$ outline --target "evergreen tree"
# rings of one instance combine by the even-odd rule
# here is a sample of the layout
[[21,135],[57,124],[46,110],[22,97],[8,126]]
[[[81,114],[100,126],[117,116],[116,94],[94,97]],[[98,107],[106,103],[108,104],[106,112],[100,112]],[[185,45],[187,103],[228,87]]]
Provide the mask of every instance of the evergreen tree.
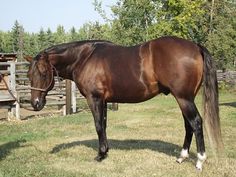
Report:
[[11,32],[4,32],[0,31],[0,42],[1,40],[0,45],[0,52],[6,53],[10,53],[13,52],[12,49],[12,37]]
[[78,40],[79,36],[78,38],[78,33],[76,31],[75,27],[72,27],[70,30],[69,37],[70,42],[71,41],[75,41]]
[[47,43],[45,47],[49,47],[55,44],[55,40],[52,32],[49,27],[46,33],[46,43]]
[[46,35],[43,28],[41,28],[38,35],[38,40],[39,50],[41,50],[45,49],[47,43],[46,39],[47,41],[46,36]]
[[55,34],[54,32],[55,42],[57,44],[64,43],[68,41],[67,38],[65,30],[63,26],[62,25],[58,25],[56,32]]
[[19,48],[19,39],[21,27],[18,21],[16,20],[13,27],[11,31],[12,37],[11,35],[12,50],[13,52],[17,52]]

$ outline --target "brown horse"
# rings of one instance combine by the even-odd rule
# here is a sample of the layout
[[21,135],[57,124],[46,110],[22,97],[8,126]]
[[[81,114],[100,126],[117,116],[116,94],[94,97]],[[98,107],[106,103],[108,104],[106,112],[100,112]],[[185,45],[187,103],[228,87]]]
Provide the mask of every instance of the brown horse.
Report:
[[37,111],[41,110],[45,105],[47,92],[53,88],[54,84],[54,76],[56,73],[65,79],[73,80],[82,94],[86,98],[93,115],[98,136],[99,142],[99,150],[96,160],[101,161],[107,156],[108,149],[108,145],[106,133],[107,117],[107,102],[130,103],[136,103],[145,101],[161,93],[167,94],[171,93],[177,101],[182,112],[184,120],[186,133],[183,148],[177,162],[181,163],[188,156],[193,134],[195,135],[198,155],[196,167],[201,171],[203,163],[206,159],[202,123],[202,119],[194,102],[194,99],[203,81],[203,88],[206,128],[209,135],[210,141],[217,150],[223,148],[220,127],[218,101],[218,90],[216,72],[213,61],[207,49],[202,46],[186,40],[175,37],[162,37],[136,46],[128,47],[119,46],[107,41],[95,40],[74,42],[57,45],[44,50],[37,55],[31,62],[28,74],[31,84],[31,101],[33,108]]

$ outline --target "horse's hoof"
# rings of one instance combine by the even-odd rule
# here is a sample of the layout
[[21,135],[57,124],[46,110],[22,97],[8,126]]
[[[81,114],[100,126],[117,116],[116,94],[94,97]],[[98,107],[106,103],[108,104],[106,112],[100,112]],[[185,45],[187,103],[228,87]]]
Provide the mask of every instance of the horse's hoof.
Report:
[[180,156],[176,161],[176,162],[181,163],[189,157],[189,155],[188,150],[182,149]]
[[197,162],[196,167],[197,171],[201,172],[202,170],[202,163],[201,162]]
[[206,158],[207,158],[205,153],[202,154],[202,156],[199,152],[197,156],[198,158],[196,165],[196,168],[198,171],[202,171],[203,165],[203,164],[206,160]]
[[196,165],[196,168],[198,172],[202,172],[202,167],[197,167]]
[[181,157],[177,159],[176,162],[180,164],[187,158],[183,158]]
[[107,156],[107,154],[103,155],[100,154],[98,155],[93,159],[96,160],[98,162],[100,162],[106,158]]

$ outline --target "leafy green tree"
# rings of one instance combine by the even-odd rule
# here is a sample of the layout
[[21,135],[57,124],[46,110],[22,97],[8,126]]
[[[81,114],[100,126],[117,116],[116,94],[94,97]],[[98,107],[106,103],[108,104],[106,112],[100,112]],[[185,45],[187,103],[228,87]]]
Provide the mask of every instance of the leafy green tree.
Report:
[[232,69],[236,69],[234,65],[234,63],[236,59],[236,40],[235,42],[236,36],[236,2],[232,1],[225,0],[219,1],[214,0],[214,4],[210,3],[208,5],[208,11],[211,7],[212,15],[212,17],[210,23],[208,31],[209,31],[205,44],[211,52],[216,60],[217,62],[217,68],[221,69],[225,69],[227,68]]
[[114,20],[112,22],[112,30],[117,41],[120,43],[127,45],[136,44],[147,40],[148,38],[148,29],[152,24],[155,20],[154,21],[155,13],[155,4],[153,1],[147,0],[119,0],[116,5],[112,6],[112,11],[114,16]]
[[199,34],[199,33],[202,34],[201,26],[205,25],[201,23],[203,16],[205,12],[202,7],[204,6],[204,1],[200,0],[191,1],[187,0],[169,0],[167,1],[159,1],[159,5],[155,6],[156,11],[155,18],[155,22],[149,30],[150,38],[154,38],[165,35],[172,35],[177,36],[196,41],[200,41]]
[[[121,44],[129,45],[136,44],[142,42],[165,35],[173,35],[190,39],[197,41],[199,40],[199,29],[200,31],[202,25],[201,23],[204,12],[202,8],[203,4],[203,0],[188,1],[190,0],[171,0],[167,1],[159,0],[118,0],[116,4],[112,6],[111,10],[112,10],[114,19],[110,21],[113,34],[117,38],[114,40]],[[96,0],[94,4],[98,6],[96,8],[100,12],[99,8],[101,8],[101,1],[100,3]],[[202,34],[201,30],[200,32]]]

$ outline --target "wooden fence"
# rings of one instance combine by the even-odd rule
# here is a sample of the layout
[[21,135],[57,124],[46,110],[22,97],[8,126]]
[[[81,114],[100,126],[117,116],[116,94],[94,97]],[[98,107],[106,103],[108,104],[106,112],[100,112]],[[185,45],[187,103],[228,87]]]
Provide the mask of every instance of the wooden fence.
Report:
[[218,82],[224,82],[231,85],[236,85],[236,71],[227,71],[217,70],[217,76]]
[[[29,80],[27,77],[28,65],[30,64],[27,62],[0,62],[0,66],[5,66],[2,68],[7,68],[7,70],[0,70],[1,73],[4,74],[4,78],[7,82],[8,86],[13,94],[24,107],[30,107],[30,91],[29,87],[30,85]],[[74,83],[70,81],[58,81],[59,77],[55,77],[55,85],[52,90],[48,92],[47,99],[47,106],[57,106],[63,113],[63,115],[68,114],[72,112],[76,112],[76,99],[82,98],[77,89]],[[3,81],[0,81],[0,108],[8,108],[8,118],[15,117],[20,120],[20,105],[15,100],[9,93]]]

